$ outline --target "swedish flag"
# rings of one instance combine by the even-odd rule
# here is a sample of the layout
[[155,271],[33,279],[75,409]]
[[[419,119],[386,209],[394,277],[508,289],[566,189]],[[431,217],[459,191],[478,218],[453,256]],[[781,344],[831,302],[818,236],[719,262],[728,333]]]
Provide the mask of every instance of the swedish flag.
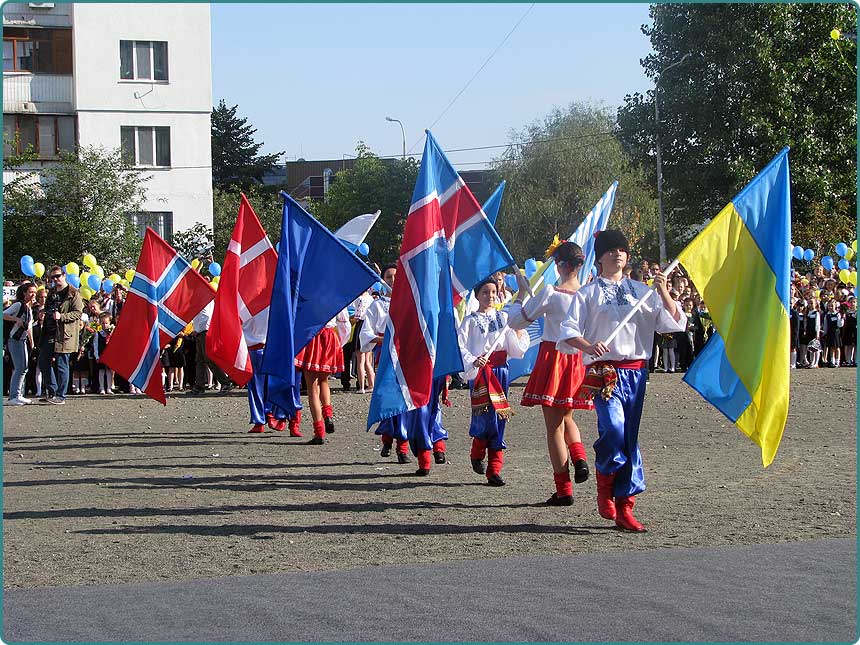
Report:
[[789,315],[790,259],[787,251],[791,235],[788,148],[785,148],[737,195],[678,256],[708,306],[717,334],[713,335],[684,377],[685,381],[722,412],[761,449],[765,468],[773,461],[784,429],[789,403]]

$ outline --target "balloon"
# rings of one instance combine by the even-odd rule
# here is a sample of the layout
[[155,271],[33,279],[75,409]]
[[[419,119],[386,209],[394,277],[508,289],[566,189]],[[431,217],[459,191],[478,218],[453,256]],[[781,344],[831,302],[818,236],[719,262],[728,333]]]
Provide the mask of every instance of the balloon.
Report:
[[855,239],[850,245],[852,250],[856,253],[857,253],[857,240]]
[[130,284],[129,281],[123,278],[119,282],[123,287],[128,288]]
[[857,284],[857,271],[851,271],[849,275],[849,283],[856,286]]
[[373,290],[379,292],[383,291],[383,283],[378,281],[373,285]]
[[803,258],[803,253],[804,249],[800,246],[795,246],[792,251],[792,254],[795,259],[800,260]]
[[829,271],[833,268],[834,264],[833,258],[830,255],[821,257],[821,263],[824,268]]
[[837,254],[840,256],[844,257],[849,248],[845,243],[841,242],[836,245],[835,249]]
[[94,292],[98,291],[101,285],[101,279],[97,275],[91,274],[87,280],[87,286]]
[[803,254],[803,259],[808,262],[813,260],[815,256],[814,251],[811,249],[806,249]]
[[95,294],[92,290],[87,287],[84,287],[80,289],[81,296],[84,300],[88,300]]
[[518,291],[518,287],[516,279],[512,274],[506,274],[505,277],[505,283],[508,288],[513,292]]
[[213,282],[215,283],[211,283],[212,288],[216,290],[217,292],[219,285],[217,282]]
[[80,277],[75,274],[67,274],[67,282],[76,289],[80,288],[81,282]]
[[94,270],[97,265],[97,262],[95,257],[91,254],[88,253],[83,256],[83,264],[87,267]]
[[846,269],[843,269],[839,271],[839,279],[841,283],[848,284],[849,282],[850,272]]
[[211,262],[208,266],[209,273],[213,276],[219,276],[221,273],[221,265],[216,262]]
[[110,294],[114,287],[114,282],[109,279],[105,279],[102,284],[102,289],[106,294]]
[[24,255],[20,260],[20,266],[21,270],[26,276],[31,277],[35,275],[34,262],[32,257],[28,255]]
[[89,278],[92,274],[87,271],[86,271],[80,275],[80,282],[84,285],[86,286],[88,282]]
[[79,265],[74,262],[69,262],[65,267],[65,271],[67,275],[72,274],[79,275],[80,271]]
[[220,282],[220,276],[216,276],[212,278],[211,283],[214,284],[219,284]]
[[539,271],[543,266],[544,264],[544,261],[536,261],[536,266]]
[[854,292],[855,299],[857,297],[860,297],[860,287],[855,287]]
[[119,275],[115,273],[113,273],[107,278],[114,283],[118,283],[121,279]]
[[130,269],[125,272],[125,278],[129,283],[133,280],[135,273],[134,269]]
[[34,267],[34,273],[35,277],[40,278],[44,275],[45,267],[43,263],[38,262],[33,265]]
[[201,262],[198,258],[194,258],[191,263],[192,268],[196,270],[200,266]]
[[365,243],[364,242],[359,245],[358,246],[357,251],[360,255],[367,256],[369,253],[369,246]]
[[845,259],[850,261],[854,258],[856,254],[855,255],[854,251],[849,248],[848,248],[845,255],[844,256]]
[[105,276],[104,271],[101,266],[97,265],[94,269],[94,273],[102,280]]
[[525,274],[527,278],[531,278],[537,270],[537,266],[536,262],[534,258],[526,259],[525,266]]
[[848,261],[844,259],[840,259],[838,263],[838,268],[841,270],[845,270],[849,268],[849,263]]

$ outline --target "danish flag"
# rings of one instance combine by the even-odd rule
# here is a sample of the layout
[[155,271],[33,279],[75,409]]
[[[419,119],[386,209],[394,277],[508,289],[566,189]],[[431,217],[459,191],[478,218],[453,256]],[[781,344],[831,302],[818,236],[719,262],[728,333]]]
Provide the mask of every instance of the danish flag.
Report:
[[240,207],[225,258],[206,342],[206,354],[228,374],[236,384],[245,385],[251,378],[253,371],[247,348],[265,343],[268,328],[269,310],[275,271],[278,260],[277,254],[246,196],[242,193]]
[[151,229],[147,228],[137,266],[122,313],[102,355],[101,361],[152,398],[166,405],[161,376],[160,354],[163,348],[186,327],[191,320],[215,297],[215,290],[173,248]]

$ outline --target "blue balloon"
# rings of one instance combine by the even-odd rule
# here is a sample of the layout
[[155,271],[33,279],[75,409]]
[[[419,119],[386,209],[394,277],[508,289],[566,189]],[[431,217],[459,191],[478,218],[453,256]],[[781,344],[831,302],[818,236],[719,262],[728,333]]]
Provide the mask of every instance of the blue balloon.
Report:
[[518,291],[518,287],[516,279],[513,275],[507,274],[505,277],[505,282],[507,287],[513,292]]
[[95,292],[99,291],[101,284],[101,279],[95,274],[91,274],[88,278],[87,282],[87,286]]
[[801,246],[795,246],[793,249],[792,254],[795,259],[800,260],[803,258],[804,250]]
[[836,245],[835,249],[837,254],[842,257],[846,255],[848,250],[848,246],[845,243],[841,242]]
[[27,255],[21,257],[20,262],[20,266],[21,270],[26,276],[31,277],[35,275],[34,261],[32,257]]
[[844,259],[840,259],[838,263],[838,267],[840,270],[847,269],[848,269],[850,265],[848,261]]
[[369,254],[369,246],[365,243],[361,243],[357,248],[357,253],[361,255],[366,256]]
[[277,252],[279,252],[279,242],[277,242],[275,246],[276,253]]
[[812,261],[814,259],[815,255],[813,250],[811,249],[806,249],[803,254],[803,259],[808,262]]
[[209,273],[213,276],[219,276],[221,273],[221,265],[216,262],[211,262],[208,266]]
[[856,297],[860,297],[860,286],[855,286],[854,291],[854,296]]
[[76,289],[80,288],[80,279],[79,275],[69,274],[65,277],[67,277],[67,282]]
[[828,271],[832,269],[834,265],[834,261],[832,257],[828,255],[821,258],[821,263],[824,268]]
[[106,294],[110,294],[112,291],[114,287],[114,283],[110,280],[109,279],[105,279],[102,283],[102,289]]
[[527,278],[531,278],[537,270],[537,266],[535,258],[531,258],[526,260],[525,265],[525,274]]

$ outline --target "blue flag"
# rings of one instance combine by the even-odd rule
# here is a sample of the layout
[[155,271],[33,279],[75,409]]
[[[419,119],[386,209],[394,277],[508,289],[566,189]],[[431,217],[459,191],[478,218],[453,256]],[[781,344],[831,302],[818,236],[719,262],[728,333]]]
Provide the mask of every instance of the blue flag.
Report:
[[261,371],[275,378],[269,381],[269,395],[274,403],[284,408],[291,416],[300,406],[294,361],[296,354],[339,312],[378,280],[378,276],[286,193],[281,192],[284,203],[278,262],[275,275],[270,305],[268,330]]
[[497,220],[506,183],[504,179],[494,192],[483,205],[483,211],[490,223],[494,226]]

